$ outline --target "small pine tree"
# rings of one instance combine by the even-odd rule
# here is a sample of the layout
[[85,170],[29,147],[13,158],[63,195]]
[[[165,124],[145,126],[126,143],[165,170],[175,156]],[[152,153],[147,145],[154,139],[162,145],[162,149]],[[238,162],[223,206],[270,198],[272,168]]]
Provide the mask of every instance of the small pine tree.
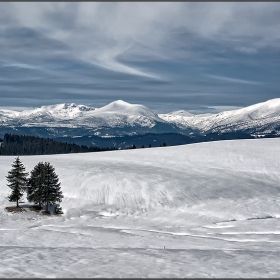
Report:
[[8,182],[7,186],[11,188],[12,189],[12,193],[8,196],[8,200],[11,202],[17,202],[17,207],[19,207],[18,201],[20,200],[24,193],[26,187],[28,174],[29,173],[25,172],[25,168],[23,164],[20,160],[18,156],[13,163],[12,165],[12,169],[8,172],[8,176],[6,176],[6,178]]
[[63,214],[62,207],[60,205],[56,205],[54,211],[56,214]]
[[48,209],[49,205],[53,205],[57,202],[61,202],[63,197],[62,192],[60,188],[60,185],[58,176],[55,172],[54,168],[49,162],[45,162],[45,178],[43,190],[43,198],[42,202],[46,204],[46,211],[48,211]]
[[43,191],[45,180],[45,166],[43,162],[39,162],[30,173],[30,177],[28,181],[27,188],[27,198],[29,202],[33,202],[41,207],[43,198]]
[[134,143],[132,146],[132,149],[136,149],[136,147]]
[[164,147],[167,146],[165,142],[164,141],[162,146]]

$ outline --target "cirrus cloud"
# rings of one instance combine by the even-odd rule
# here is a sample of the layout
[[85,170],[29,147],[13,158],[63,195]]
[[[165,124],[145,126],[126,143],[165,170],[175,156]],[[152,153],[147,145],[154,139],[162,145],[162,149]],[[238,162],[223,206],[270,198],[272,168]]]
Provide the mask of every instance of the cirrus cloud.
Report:
[[[41,82],[41,94],[37,92],[37,103],[40,104],[40,97],[50,91],[59,93],[59,98],[52,101],[67,99],[90,102],[90,98],[98,97],[99,102],[107,102],[122,98],[130,102],[138,100],[142,103],[151,104],[152,100],[144,96],[152,96],[156,104],[161,94],[163,102],[173,101],[175,107],[184,104],[186,110],[188,103],[214,106],[223,100],[223,106],[239,106],[252,104],[277,95],[279,85],[278,76],[280,65],[279,59],[280,33],[280,3],[261,2],[253,3],[231,2],[227,3],[209,2],[198,3],[190,2],[153,2],[149,3],[133,2],[37,2],[19,3],[0,3],[0,45],[1,49],[0,70],[0,77],[3,82],[0,87],[3,97],[12,97],[12,87],[17,93],[16,85],[7,84],[11,77],[26,82],[21,85],[22,93],[33,92],[34,88],[40,88],[40,84],[32,83],[33,76]],[[233,100],[228,96],[232,94],[246,96],[237,104],[227,104]],[[7,71],[7,65],[16,69]],[[75,83],[75,87],[69,87],[70,82]],[[108,89],[109,82],[113,89]],[[226,85],[220,84],[221,79]],[[209,94],[206,99],[205,91]]]

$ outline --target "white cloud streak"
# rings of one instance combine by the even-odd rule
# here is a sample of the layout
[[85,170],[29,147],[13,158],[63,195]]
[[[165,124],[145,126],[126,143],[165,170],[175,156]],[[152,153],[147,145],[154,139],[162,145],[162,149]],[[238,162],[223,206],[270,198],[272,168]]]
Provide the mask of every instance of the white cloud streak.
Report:
[[143,47],[143,56],[146,60],[153,59],[152,53],[156,52],[159,57],[164,57],[168,59],[179,59],[185,54],[191,58],[197,52],[189,46],[183,52],[180,46],[170,40],[171,35],[177,30],[190,32],[200,38],[223,43],[225,47],[245,53],[253,54],[266,47],[279,47],[280,39],[280,3],[245,3],[241,2],[213,3],[154,2],[144,3],[131,2],[103,3],[99,2],[55,3],[40,2],[18,3],[0,3],[0,18],[3,17],[2,27],[28,27],[43,33],[50,38],[63,42],[69,46],[69,54],[75,58],[85,61],[110,70],[159,80],[159,75],[146,69],[141,69],[123,64],[117,59],[120,55],[125,54],[130,48],[130,56],[133,57],[133,47],[139,42],[146,47],[147,53]]
[[204,75],[207,77],[218,80],[229,82],[242,84],[257,85],[262,85],[263,83],[261,82],[253,81],[242,79],[233,78],[221,76],[213,75]]

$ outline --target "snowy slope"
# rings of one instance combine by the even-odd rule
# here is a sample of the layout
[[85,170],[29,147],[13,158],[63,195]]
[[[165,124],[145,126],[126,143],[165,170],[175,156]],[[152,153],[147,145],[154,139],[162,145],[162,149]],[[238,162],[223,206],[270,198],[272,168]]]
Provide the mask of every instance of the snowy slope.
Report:
[[279,265],[280,249],[279,235],[280,231],[280,178],[279,167],[280,139],[254,139],[252,140],[238,140],[203,143],[182,146],[96,153],[35,156],[22,156],[21,159],[29,172],[38,161],[50,161],[54,166],[59,177],[65,198],[61,204],[66,213],[61,217],[39,216],[32,212],[20,214],[8,214],[3,210],[4,206],[13,205],[4,198],[10,193],[6,185],[5,177],[15,157],[9,156],[0,156],[0,242],[1,250],[0,277],[7,277],[122,277],[278,277],[280,273]]
[[[66,198],[62,206],[67,209],[83,207],[89,203],[89,206],[98,204],[111,205],[123,211],[132,211],[142,209],[146,210],[167,207],[188,207],[212,199],[216,200],[221,198],[233,200],[237,203],[238,199],[271,196],[277,197],[279,189],[278,183],[280,179],[279,168],[280,160],[278,156],[280,139],[258,139],[256,140],[237,140],[207,143],[202,143],[179,146],[128,151],[118,151],[97,153],[39,156],[28,156],[22,158],[28,169],[40,159],[52,161],[61,177]],[[9,170],[8,158],[12,161],[13,157],[0,157],[3,170]],[[244,213],[244,209],[240,209],[240,213]],[[3,180],[2,185],[6,185]]]

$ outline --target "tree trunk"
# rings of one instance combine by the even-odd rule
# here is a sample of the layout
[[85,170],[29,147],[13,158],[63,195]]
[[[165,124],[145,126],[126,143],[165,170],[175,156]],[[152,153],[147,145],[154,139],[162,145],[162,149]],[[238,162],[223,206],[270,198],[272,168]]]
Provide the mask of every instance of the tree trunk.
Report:
[[17,207],[19,207],[18,200],[17,198]]
[[48,211],[48,207],[49,203],[47,201],[46,213]]

